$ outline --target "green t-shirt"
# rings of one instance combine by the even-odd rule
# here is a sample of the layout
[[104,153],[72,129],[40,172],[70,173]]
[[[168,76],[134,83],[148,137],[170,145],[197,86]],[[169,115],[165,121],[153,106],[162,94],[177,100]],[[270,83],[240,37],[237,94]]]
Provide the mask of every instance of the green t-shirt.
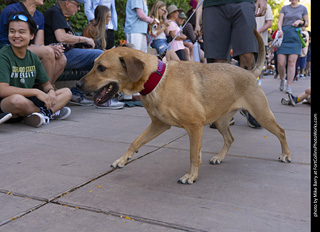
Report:
[[32,88],[36,81],[41,84],[43,84],[49,81],[49,79],[44,68],[41,63],[40,59],[33,53],[28,50],[25,57],[21,59],[15,55],[10,45],[3,47],[0,51],[0,82],[7,83],[11,86],[23,88]]
[[203,7],[208,7],[212,6],[221,5],[232,3],[247,2],[255,3],[254,2],[254,0],[204,0]]

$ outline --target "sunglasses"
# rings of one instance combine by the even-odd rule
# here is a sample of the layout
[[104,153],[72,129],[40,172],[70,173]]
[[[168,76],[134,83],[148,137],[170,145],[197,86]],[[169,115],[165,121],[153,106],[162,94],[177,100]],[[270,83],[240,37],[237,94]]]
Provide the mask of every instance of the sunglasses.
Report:
[[15,15],[8,21],[16,20],[17,19],[21,21],[28,22],[28,17],[24,15]]

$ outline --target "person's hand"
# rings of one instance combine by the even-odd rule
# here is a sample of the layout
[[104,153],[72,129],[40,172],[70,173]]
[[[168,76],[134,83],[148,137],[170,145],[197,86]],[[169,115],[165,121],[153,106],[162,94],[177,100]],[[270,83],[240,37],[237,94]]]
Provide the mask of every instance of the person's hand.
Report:
[[303,24],[303,20],[296,20],[292,25],[293,27],[297,27],[301,24]]
[[278,34],[279,32],[278,37],[278,38],[282,38],[283,36],[283,31],[282,30],[278,30]]
[[48,103],[49,107],[46,108],[49,109],[54,106],[57,102],[57,99],[55,91],[52,89],[46,94],[50,97],[48,98],[49,104]]
[[44,103],[47,109],[50,109],[52,106],[52,100],[51,96],[48,95],[50,94],[47,94],[44,92],[40,90],[39,89],[36,95],[37,98]]
[[55,56],[55,58],[58,59],[62,56],[64,52],[64,48],[63,45],[52,45],[54,46],[49,46],[54,50]]
[[255,15],[256,17],[260,17],[265,15],[267,10],[267,1],[265,0],[257,0],[255,4]]
[[201,30],[200,25],[196,24],[194,32],[197,37],[200,37],[201,33]]
[[95,46],[95,44],[93,39],[85,37],[82,38],[86,38],[85,42],[91,46],[93,49]]

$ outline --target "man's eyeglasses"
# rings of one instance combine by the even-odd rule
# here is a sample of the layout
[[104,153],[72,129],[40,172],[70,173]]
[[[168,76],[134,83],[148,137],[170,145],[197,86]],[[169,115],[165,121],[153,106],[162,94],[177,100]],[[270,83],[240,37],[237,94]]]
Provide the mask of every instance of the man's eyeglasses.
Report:
[[76,3],[77,2],[69,1],[71,3],[77,7],[78,8],[80,8],[81,5]]
[[12,17],[11,17],[9,21],[11,21],[17,19],[21,21],[28,22],[28,17],[24,15],[18,14],[20,15],[15,15]]

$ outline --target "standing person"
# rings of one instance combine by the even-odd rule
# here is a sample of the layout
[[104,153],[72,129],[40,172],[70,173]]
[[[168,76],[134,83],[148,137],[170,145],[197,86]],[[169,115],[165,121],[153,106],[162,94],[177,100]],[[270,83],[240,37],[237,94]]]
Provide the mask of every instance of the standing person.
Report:
[[286,93],[292,93],[291,87],[295,74],[296,62],[299,55],[301,54],[302,46],[296,28],[303,26],[307,27],[309,25],[308,12],[306,7],[299,4],[299,0],[290,0],[291,4],[283,7],[280,12],[277,26],[279,31],[279,37],[284,37],[281,46],[277,49],[278,59],[278,69],[280,76],[280,91],[283,91],[285,87],[285,75],[286,61],[288,58],[287,73],[287,80]]
[[110,9],[111,17],[108,22],[106,26],[106,35],[107,43],[106,48],[107,50],[113,48],[115,44],[115,31],[117,31],[118,22],[118,18],[116,9],[115,4],[115,0],[86,0],[84,6],[85,15],[90,23],[94,18],[95,20],[95,13],[94,15],[95,10],[98,5],[102,5],[107,7]]
[[[306,75],[307,77],[306,70],[307,57],[309,45],[309,33],[307,32],[305,27],[302,27],[302,29],[301,33],[304,40],[306,46],[302,48],[300,56],[298,58],[297,64],[300,69],[300,75],[299,77],[304,78],[305,78]],[[298,73],[297,74],[296,78],[298,78]]]
[[64,54],[64,48],[60,45],[44,46],[44,17],[42,13],[35,8],[43,5],[43,0],[24,0],[24,1],[12,4],[6,7],[1,14],[0,19],[0,48],[6,44],[9,44],[8,35],[6,30],[6,26],[9,16],[14,13],[17,12],[25,11],[29,13],[37,24],[37,31],[34,38],[28,48],[32,52],[36,54],[40,59],[47,73],[52,84],[57,80],[64,70],[66,63],[66,58]]
[[[204,35],[204,43],[205,55],[208,63],[220,62],[224,63],[228,62],[228,58],[231,44],[234,56],[239,56],[240,60],[240,67],[250,70],[254,67],[254,53],[258,53],[258,44],[253,32],[256,27],[255,15],[257,17],[265,15],[267,8],[267,0],[257,0],[254,5],[254,0],[204,0],[203,7],[199,7],[196,13],[196,22],[195,33],[200,35],[200,23],[202,20]],[[261,127],[251,115],[247,112],[242,113],[247,117],[249,127]],[[215,125],[211,124],[212,128],[215,128]]]
[[133,44],[136,49],[147,53],[147,36],[148,24],[153,23],[154,19],[148,16],[148,9],[146,0],[128,0],[126,6],[126,16],[124,32],[126,37],[127,43]]
[[[49,123],[49,119],[65,119],[70,115],[71,111],[69,107],[64,107],[71,98],[71,91],[67,88],[63,88],[55,91],[38,57],[27,49],[30,42],[33,39],[37,29],[36,23],[28,13],[24,12],[20,12],[10,16],[7,26],[8,28],[8,38],[11,45],[3,47],[0,51],[0,113],[6,112],[12,114],[12,123],[23,120],[25,124],[36,127]],[[41,85],[42,90],[32,88],[36,80]]]
[[[44,14],[45,18],[45,44],[60,43],[64,43],[66,46],[65,54],[67,59],[66,68],[70,69],[91,70],[94,64],[94,60],[104,51],[97,49],[93,49],[95,46],[93,39],[82,36],[76,36],[72,28],[67,19],[75,14],[80,8],[80,4],[86,2],[83,0],[58,0],[57,3],[50,7]],[[70,90],[72,90],[73,95],[71,100],[71,104],[72,103],[84,106],[89,106],[93,105],[93,101],[86,99],[84,95],[81,91],[74,87]],[[75,45],[90,47],[92,49],[76,48]]]
[[[267,51],[269,45],[268,44],[268,29],[271,28],[272,24],[273,18],[272,10],[269,4],[267,4],[267,10],[265,15],[263,16],[257,17],[255,18],[257,26],[257,30],[260,34],[264,41],[265,47],[265,51]],[[255,4],[257,1],[258,0],[255,0]]]

